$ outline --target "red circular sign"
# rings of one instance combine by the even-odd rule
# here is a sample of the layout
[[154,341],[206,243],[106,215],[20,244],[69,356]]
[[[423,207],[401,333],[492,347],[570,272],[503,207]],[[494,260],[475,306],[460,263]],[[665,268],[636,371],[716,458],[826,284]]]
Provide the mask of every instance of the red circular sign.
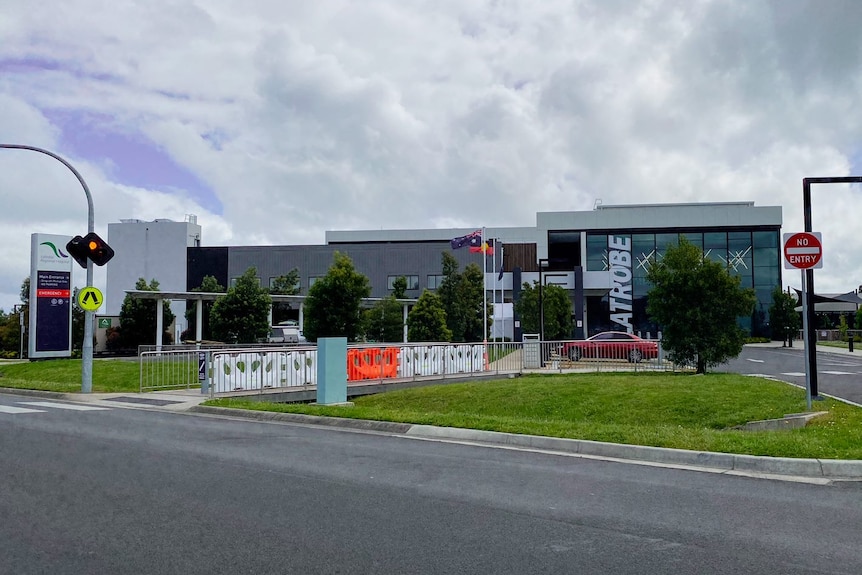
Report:
[[800,233],[795,233],[786,238],[784,245],[784,256],[787,263],[794,268],[803,269],[808,269],[822,266],[822,245],[819,234],[808,232],[802,232]]

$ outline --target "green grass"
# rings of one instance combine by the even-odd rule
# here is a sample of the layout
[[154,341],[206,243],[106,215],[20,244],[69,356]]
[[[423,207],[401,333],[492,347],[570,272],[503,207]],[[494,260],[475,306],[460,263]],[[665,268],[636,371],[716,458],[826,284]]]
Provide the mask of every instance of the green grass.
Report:
[[[55,359],[24,363],[0,364],[0,387],[41,390],[59,392],[81,392],[82,361],[78,359]],[[140,388],[139,364],[135,361],[115,360],[95,360],[93,363],[92,392],[137,392]]]
[[570,374],[562,375],[532,375],[512,379],[423,387],[356,398],[352,407],[332,407],[301,404],[277,404],[235,399],[210,400],[205,405],[445,426],[673,448],[771,456],[842,459],[862,459],[862,410],[834,400],[815,403],[815,409],[830,413],[803,429],[766,432],[744,432],[728,428],[750,421],[775,418],[806,411],[804,391],[779,382],[731,374],[688,375],[684,374]]

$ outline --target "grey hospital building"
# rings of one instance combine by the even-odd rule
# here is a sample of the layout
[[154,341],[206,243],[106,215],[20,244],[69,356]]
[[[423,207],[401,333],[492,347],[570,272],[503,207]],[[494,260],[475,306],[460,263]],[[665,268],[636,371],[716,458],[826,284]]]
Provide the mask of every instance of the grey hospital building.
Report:
[[[730,273],[740,277],[742,286],[755,289],[758,303],[753,318],[742,318],[743,326],[755,334],[763,330],[773,288],[782,284],[780,237],[783,210],[777,206],[755,206],[753,202],[628,205],[598,205],[591,211],[538,212],[534,227],[486,227],[484,237],[495,240],[495,255],[486,257],[485,283],[489,302],[495,302],[496,334],[519,340],[518,317],[513,317],[511,302],[518,299],[523,283],[555,284],[567,289],[573,305],[572,338],[585,337],[601,331],[616,330],[656,334],[656,328],[646,315],[647,267],[681,236],[703,249],[706,256],[727,266]],[[106,307],[103,315],[118,316],[125,293],[140,277],[159,280],[161,291],[182,292],[198,287],[206,274],[227,287],[249,268],[254,267],[263,286],[293,269],[298,269],[302,296],[317,278],[326,275],[336,251],[348,254],[358,271],[369,278],[374,299],[391,294],[393,281],[400,276],[408,278],[407,298],[418,298],[424,289],[436,290],[442,278],[442,252],[451,252],[462,268],[471,262],[483,266],[483,254],[450,247],[450,239],[472,233],[480,228],[327,231],[323,245],[280,245],[208,247],[201,245],[201,229],[193,215],[182,222],[126,220],[108,225],[108,241],[117,254],[107,267]],[[179,320],[183,320],[180,308],[174,308]]]

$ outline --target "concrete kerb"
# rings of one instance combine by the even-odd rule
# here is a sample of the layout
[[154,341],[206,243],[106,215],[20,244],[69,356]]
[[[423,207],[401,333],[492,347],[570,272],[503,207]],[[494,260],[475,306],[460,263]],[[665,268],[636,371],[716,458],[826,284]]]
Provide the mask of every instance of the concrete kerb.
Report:
[[862,480],[862,460],[827,460],[768,457],[619,444],[592,441],[506,433],[469,429],[315,416],[203,406],[194,406],[189,411],[201,413],[252,419],[262,421],[279,421],[396,433],[419,438],[451,440],[571,453],[580,455],[647,462],[659,464],[688,466],[720,471],[837,479]]

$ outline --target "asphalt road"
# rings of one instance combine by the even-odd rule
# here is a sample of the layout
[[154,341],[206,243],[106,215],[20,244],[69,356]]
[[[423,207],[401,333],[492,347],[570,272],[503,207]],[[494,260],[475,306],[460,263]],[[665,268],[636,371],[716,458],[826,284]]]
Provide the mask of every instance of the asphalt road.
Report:
[[[717,370],[749,374],[765,375],[805,387],[805,357],[802,342],[795,342],[793,348],[745,346],[739,357],[717,368]],[[817,351],[818,391],[862,404],[862,350],[858,350],[853,354]]]
[[782,574],[862,572],[862,486],[858,482],[826,486],[723,475],[578,458],[555,454],[410,439],[403,436],[130,409],[69,411],[67,402],[1,395],[0,412],[0,572],[17,574],[230,573],[524,574],[529,573],[626,574]]

